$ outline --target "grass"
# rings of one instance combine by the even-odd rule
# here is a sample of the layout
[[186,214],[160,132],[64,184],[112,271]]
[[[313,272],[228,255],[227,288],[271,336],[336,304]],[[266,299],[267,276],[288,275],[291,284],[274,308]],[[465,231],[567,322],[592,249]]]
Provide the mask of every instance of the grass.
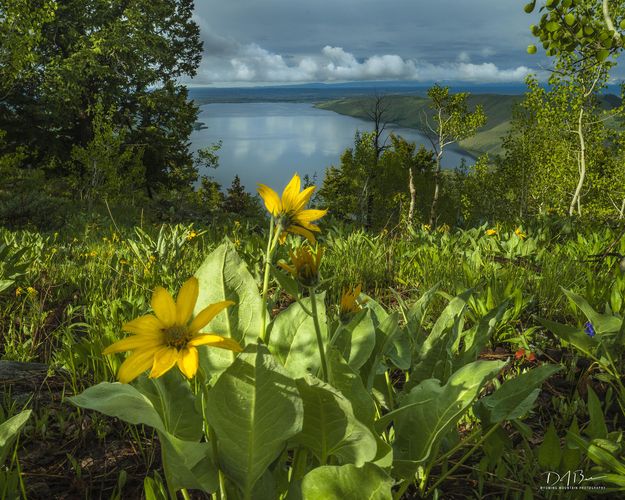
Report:
[[[118,367],[114,358],[101,356],[102,349],[122,336],[121,324],[148,311],[150,292],[157,284],[176,290],[225,236],[231,239],[259,283],[264,241],[262,221],[206,226],[180,225],[116,227],[115,223],[78,226],[64,233],[0,230],[0,240],[15,254],[21,251],[18,263],[7,258],[0,269],[0,278],[12,282],[0,295],[0,359],[46,363],[53,371],[41,381],[45,388],[28,404],[36,413],[26,427],[10,471],[20,465],[25,490],[33,497],[66,493],[77,496],[136,495],[142,491],[145,476],[158,485],[158,445],[151,432],[91,413],[83,413],[66,403],[64,398],[100,381],[113,380]],[[586,320],[565,298],[562,287],[585,296],[597,310],[623,314],[623,304],[618,299],[625,290],[625,281],[614,259],[597,262],[591,256],[600,253],[616,238],[616,231],[606,227],[571,227],[558,221],[537,221],[522,229],[528,238],[517,237],[513,227],[497,227],[497,235],[487,236],[487,226],[462,230],[416,228],[397,233],[370,234],[358,229],[326,222],[321,242],[327,246],[321,272],[328,280],[326,305],[336,309],[341,291],[360,282],[364,292],[392,309],[414,302],[433,286],[452,296],[472,287],[477,291],[470,304],[470,317],[478,318],[506,299],[515,304],[505,328],[491,339],[491,351],[510,356],[521,346],[533,351],[541,359],[549,359],[555,340],[537,321],[538,317],[578,326]],[[0,423],[21,409],[5,387]],[[427,316],[433,322],[446,303],[446,294],[440,294]],[[285,293],[274,285],[270,293],[275,306],[284,307]],[[515,450],[520,470],[524,451]],[[280,249],[282,258],[287,257],[288,244]],[[613,251],[625,253],[624,242]]]

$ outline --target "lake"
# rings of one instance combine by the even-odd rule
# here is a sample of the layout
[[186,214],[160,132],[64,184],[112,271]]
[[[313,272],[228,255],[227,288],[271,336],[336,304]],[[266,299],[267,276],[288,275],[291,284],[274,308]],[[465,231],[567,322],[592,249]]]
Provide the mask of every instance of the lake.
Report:
[[[198,120],[204,123],[207,128],[194,131],[191,136],[193,150],[211,145],[219,140],[223,143],[219,153],[220,165],[218,169],[201,173],[212,175],[224,188],[230,185],[234,175],[238,174],[247,190],[253,192],[258,182],[267,184],[280,191],[296,171],[300,176],[317,174],[317,183],[321,183],[326,168],[340,163],[340,155],[347,148],[352,146],[356,130],[369,131],[373,128],[370,122],[315,108],[311,103],[275,102],[256,103],[214,103],[201,106]],[[460,164],[461,158],[466,158],[468,165],[473,163],[474,159],[458,150],[449,150],[444,154],[443,167],[452,168]],[[413,129],[389,127],[390,131],[418,144],[430,144],[426,138]]]

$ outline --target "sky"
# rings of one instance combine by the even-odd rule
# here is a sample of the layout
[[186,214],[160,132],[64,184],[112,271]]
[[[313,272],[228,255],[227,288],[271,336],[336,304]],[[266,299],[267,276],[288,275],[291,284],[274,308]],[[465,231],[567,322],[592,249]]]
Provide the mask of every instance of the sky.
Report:
[[549,63],[545,56],[526,54],[527,45],[535,41],[528,28],[536,19],[537,13],[529,15],[523,12],[523,0],[196,0],[194,19],[199,24],[204,45],[203,59],[197,75],[190,84],[224,86],[391,80],[407,80],[428,83],[436,81],[458,81],[474,83],[505,83],[522,82],[528,73],[541,73]]

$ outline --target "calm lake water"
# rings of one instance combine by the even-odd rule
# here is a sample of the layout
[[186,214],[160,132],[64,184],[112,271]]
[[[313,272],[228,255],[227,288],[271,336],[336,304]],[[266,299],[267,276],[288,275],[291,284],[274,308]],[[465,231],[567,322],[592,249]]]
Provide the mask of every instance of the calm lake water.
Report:
[[[356,131],[372,131],[372,124],[366,121],[315,108],[309,103],[272,103],[219,103],[203,105],[200,110],[199,121],[204,122],[207,128],[193,132],[191,139],[194,150],[222,140],[219,169],[207,172],[225,187],[229,186],[235,174],[238,174],[247,190],[253,192],[258,182],[265,183],[278,190],[282,189],[295,172],[303,176],[317,174],[318,182],[322,181],[326,167],[339,164],[340,155],[345,149],[352,146]],[[443,162],[443,167],[452,168],[458,165],[463,157],[472,165],[473,159],[459,151],[447,150]],[[428,145],[428,140],[414,130],[398,127],[388,128],[410,141]]]

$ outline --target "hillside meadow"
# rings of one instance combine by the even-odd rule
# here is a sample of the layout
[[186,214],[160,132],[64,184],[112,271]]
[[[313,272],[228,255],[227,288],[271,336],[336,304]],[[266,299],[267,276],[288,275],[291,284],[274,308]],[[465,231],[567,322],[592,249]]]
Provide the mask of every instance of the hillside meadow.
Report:
[[[293,275],[277,266],[268,285],[267,302],[271,338],[255,347],[256,327],[238,340],[254,357],[271,355],[285,363],[280,375],[311,384],[302,397],[317,398],[321,421],[308,430],[311,441],[288,438],[287,449],[264,463],[261,483],[251,487],[252,499],[274,489],[285,492],[318,464],[339,465],[347,452],[378,459],[380,471],[391,464],[389,454],[407,457],[402,440],[417,440],[428,468],[420,485],[400,481],[401,491],[410,497],[439,489],[446,497],[492,495],[527,499],[546,485],[541,472],[563,459],[572,468],[609,471],[613,463],[600,460],[580,443],[607,443],[621,432],[623,395],[614,371],[622,369],[620,358],[606,359],[619,353],[625,283],[616,254],[625,252],[616,230],[549,217],[523,226],[484,226],[466,230],[428,227],[367,233],[330,220],[322,220],[318,242],[325,250],[319,262],[317,283],[303,267]],[[230,320],[257,323],[258,298],[262,292],[263,260],[268,233],[264,221],[230,219],[218,225],[119,225],[105,216],[56,233],[2,230],[1,362],[44,363],[25,379],[3,375],[3,421],[10,422],[26,405],[32,413],[22,424],[18,446],[10,447],[1,482],[4,496],[73,498],[87,496],[163,498],[185,468],[161,442],[174,428],[153,428],[148,410],[166,419],[167,412],[188,408],[180,416],[189,427],[203,395],[193,383],[181,401],[181,375],[170,371],[155,400],[147,377],[142,375],[137,386],[152,404],[139,415],[128,413],[131,399],[121,406],[106,398],[131,398],[113,385],[123,357],[102,354],[106,347],[123,338],[124,324],[149,310],[151,292],[159,286],[174,292],[194,273],[212,300],[223,296],[239,301],[228,314]],[[347,400],[313,376],[323,377],[309,308],[312,285],[327,342],[328,365]],[[275,262],[294,262],[289,253],[300,247],[297,237],[290,236],[275,251]],[[356,435],[344,428],[339,434],[322,423],[325,418],[353,420],[361,428]],[[295,445],[308,450],[299,477],[287,472]],[[202,346],[200,366],[231,370]],[[430,390],[441,402],[415,413],[415,398],[427,398]],[[389,481],[373,470],[361,493]],[[208,330],[227,336],[228,324],[214,319]],[[280,399],[265,386],[256,386],[257,393],[280,405]],[[225,472],[225,487],[234,497],[236,472]],[[194,475],[189,485],[210,487],[212,479]],[[281,431],[257,437],[266,448]],[[325,451],[317,449],[317,439],[336,443]],[[232,422],[242,433],[256,422]],[[96,388],[102,388],[98,398],[84,397]],[[457,392],[455,379],[471,388]],[[361,294],[348,305],[356,285]],[[258,407],[258,419],[272,408]],[[418,423],[422,431],[404,433]],[[236,415],[237,402],[227,403]]]

